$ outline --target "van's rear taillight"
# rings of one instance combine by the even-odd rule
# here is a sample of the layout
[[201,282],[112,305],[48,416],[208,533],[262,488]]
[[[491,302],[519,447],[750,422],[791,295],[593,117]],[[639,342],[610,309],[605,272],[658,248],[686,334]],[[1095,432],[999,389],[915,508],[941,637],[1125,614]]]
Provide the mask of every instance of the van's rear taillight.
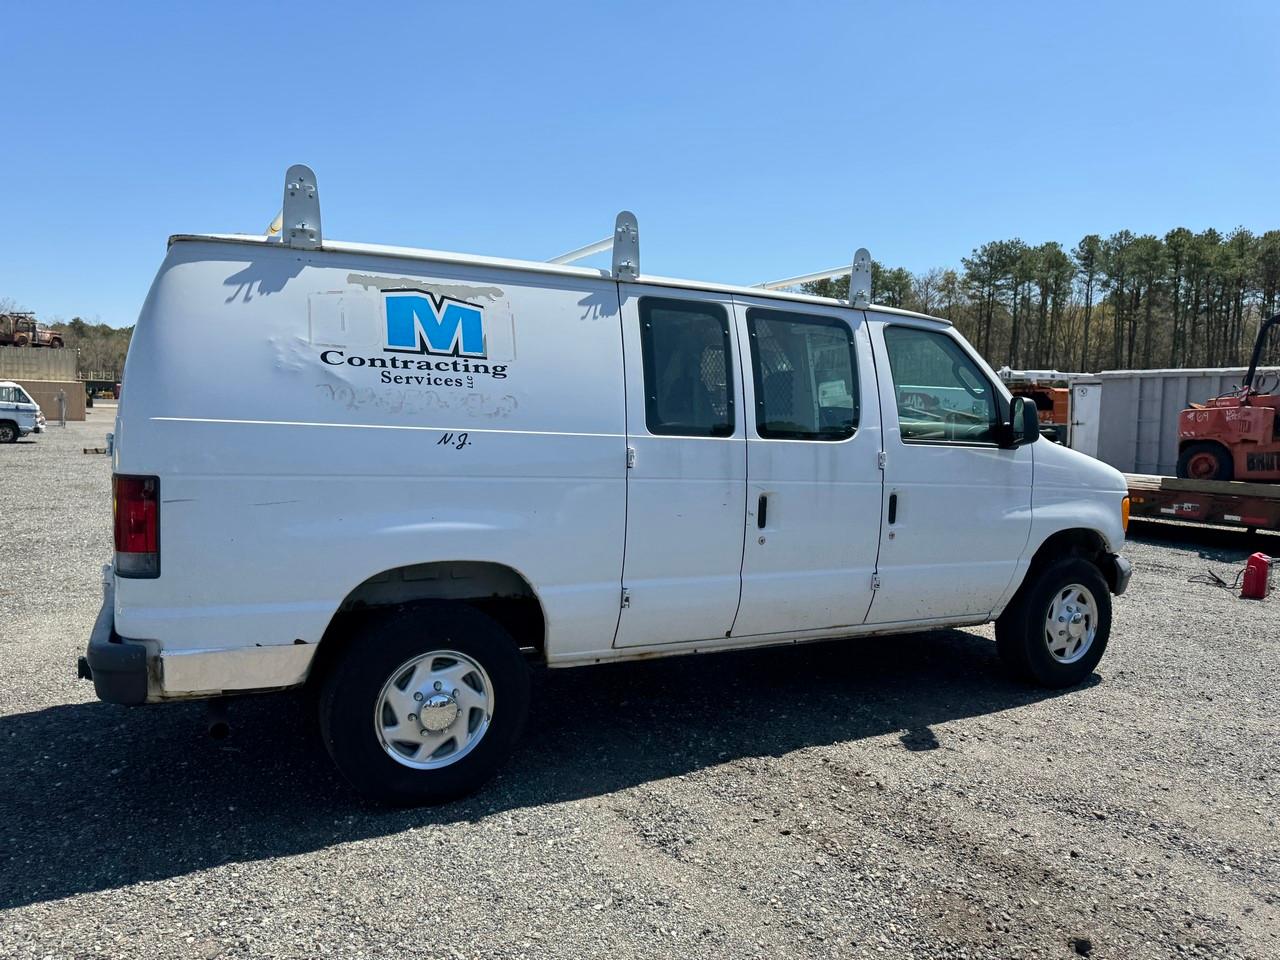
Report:
[[145,476],[113,475],[115,566],[116,575],[127,578],[157,578],[160,572],[159,535],[159,481],[157,477]]

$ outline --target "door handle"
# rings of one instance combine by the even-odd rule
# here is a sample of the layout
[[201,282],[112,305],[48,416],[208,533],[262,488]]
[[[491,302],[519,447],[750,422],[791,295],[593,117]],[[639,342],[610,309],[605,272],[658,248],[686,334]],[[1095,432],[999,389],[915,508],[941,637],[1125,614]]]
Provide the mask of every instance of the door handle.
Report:
[[765,528],[767,521],[767,514],[768,494],[760,494],[757,507],[757,516],[758,528],[762,529]]
[[888,506],[888,524],[894,524],[897,520],[898,495],[892,492],[889,497]]

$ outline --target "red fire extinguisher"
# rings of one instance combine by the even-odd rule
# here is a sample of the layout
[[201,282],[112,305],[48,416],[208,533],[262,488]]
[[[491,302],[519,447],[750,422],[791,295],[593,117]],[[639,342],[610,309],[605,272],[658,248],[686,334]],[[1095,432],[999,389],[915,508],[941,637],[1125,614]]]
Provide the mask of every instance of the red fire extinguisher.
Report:
[[1247,559],[1243,580],[1242,590],[1240,596],[1244,598],[1257,599],[1264,599],[1270,591],[1270,574],[1272,559],[1268,556],[1260,552],[1256,552]]

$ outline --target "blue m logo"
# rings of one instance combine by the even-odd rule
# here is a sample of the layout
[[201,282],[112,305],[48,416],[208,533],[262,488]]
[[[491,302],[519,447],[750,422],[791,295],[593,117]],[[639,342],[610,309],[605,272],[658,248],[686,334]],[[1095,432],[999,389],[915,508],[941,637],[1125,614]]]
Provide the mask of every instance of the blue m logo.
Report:
[[393,351],[483,357],[485,353],[482,307],[445,297],[437,298],[429,294],[413,292],[388,292],[385,297],[387,328],[387,350]]

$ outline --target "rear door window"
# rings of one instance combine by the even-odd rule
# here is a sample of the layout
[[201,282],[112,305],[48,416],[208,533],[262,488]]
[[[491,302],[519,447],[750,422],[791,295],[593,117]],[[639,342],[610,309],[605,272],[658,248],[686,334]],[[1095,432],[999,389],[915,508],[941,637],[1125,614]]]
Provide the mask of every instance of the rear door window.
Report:
[[638,306],[640,320],[647,430],[656,435],[723,437],[733,435],[735,427],[729,321],[726,309],[715,303],[642,297]]
[[853,435],[859,422],[859,393],[852,330],[839,318],[751,307],[746,314],[751,343],[755,395],[756,431],[761,438],[830,441],[843,440]]

